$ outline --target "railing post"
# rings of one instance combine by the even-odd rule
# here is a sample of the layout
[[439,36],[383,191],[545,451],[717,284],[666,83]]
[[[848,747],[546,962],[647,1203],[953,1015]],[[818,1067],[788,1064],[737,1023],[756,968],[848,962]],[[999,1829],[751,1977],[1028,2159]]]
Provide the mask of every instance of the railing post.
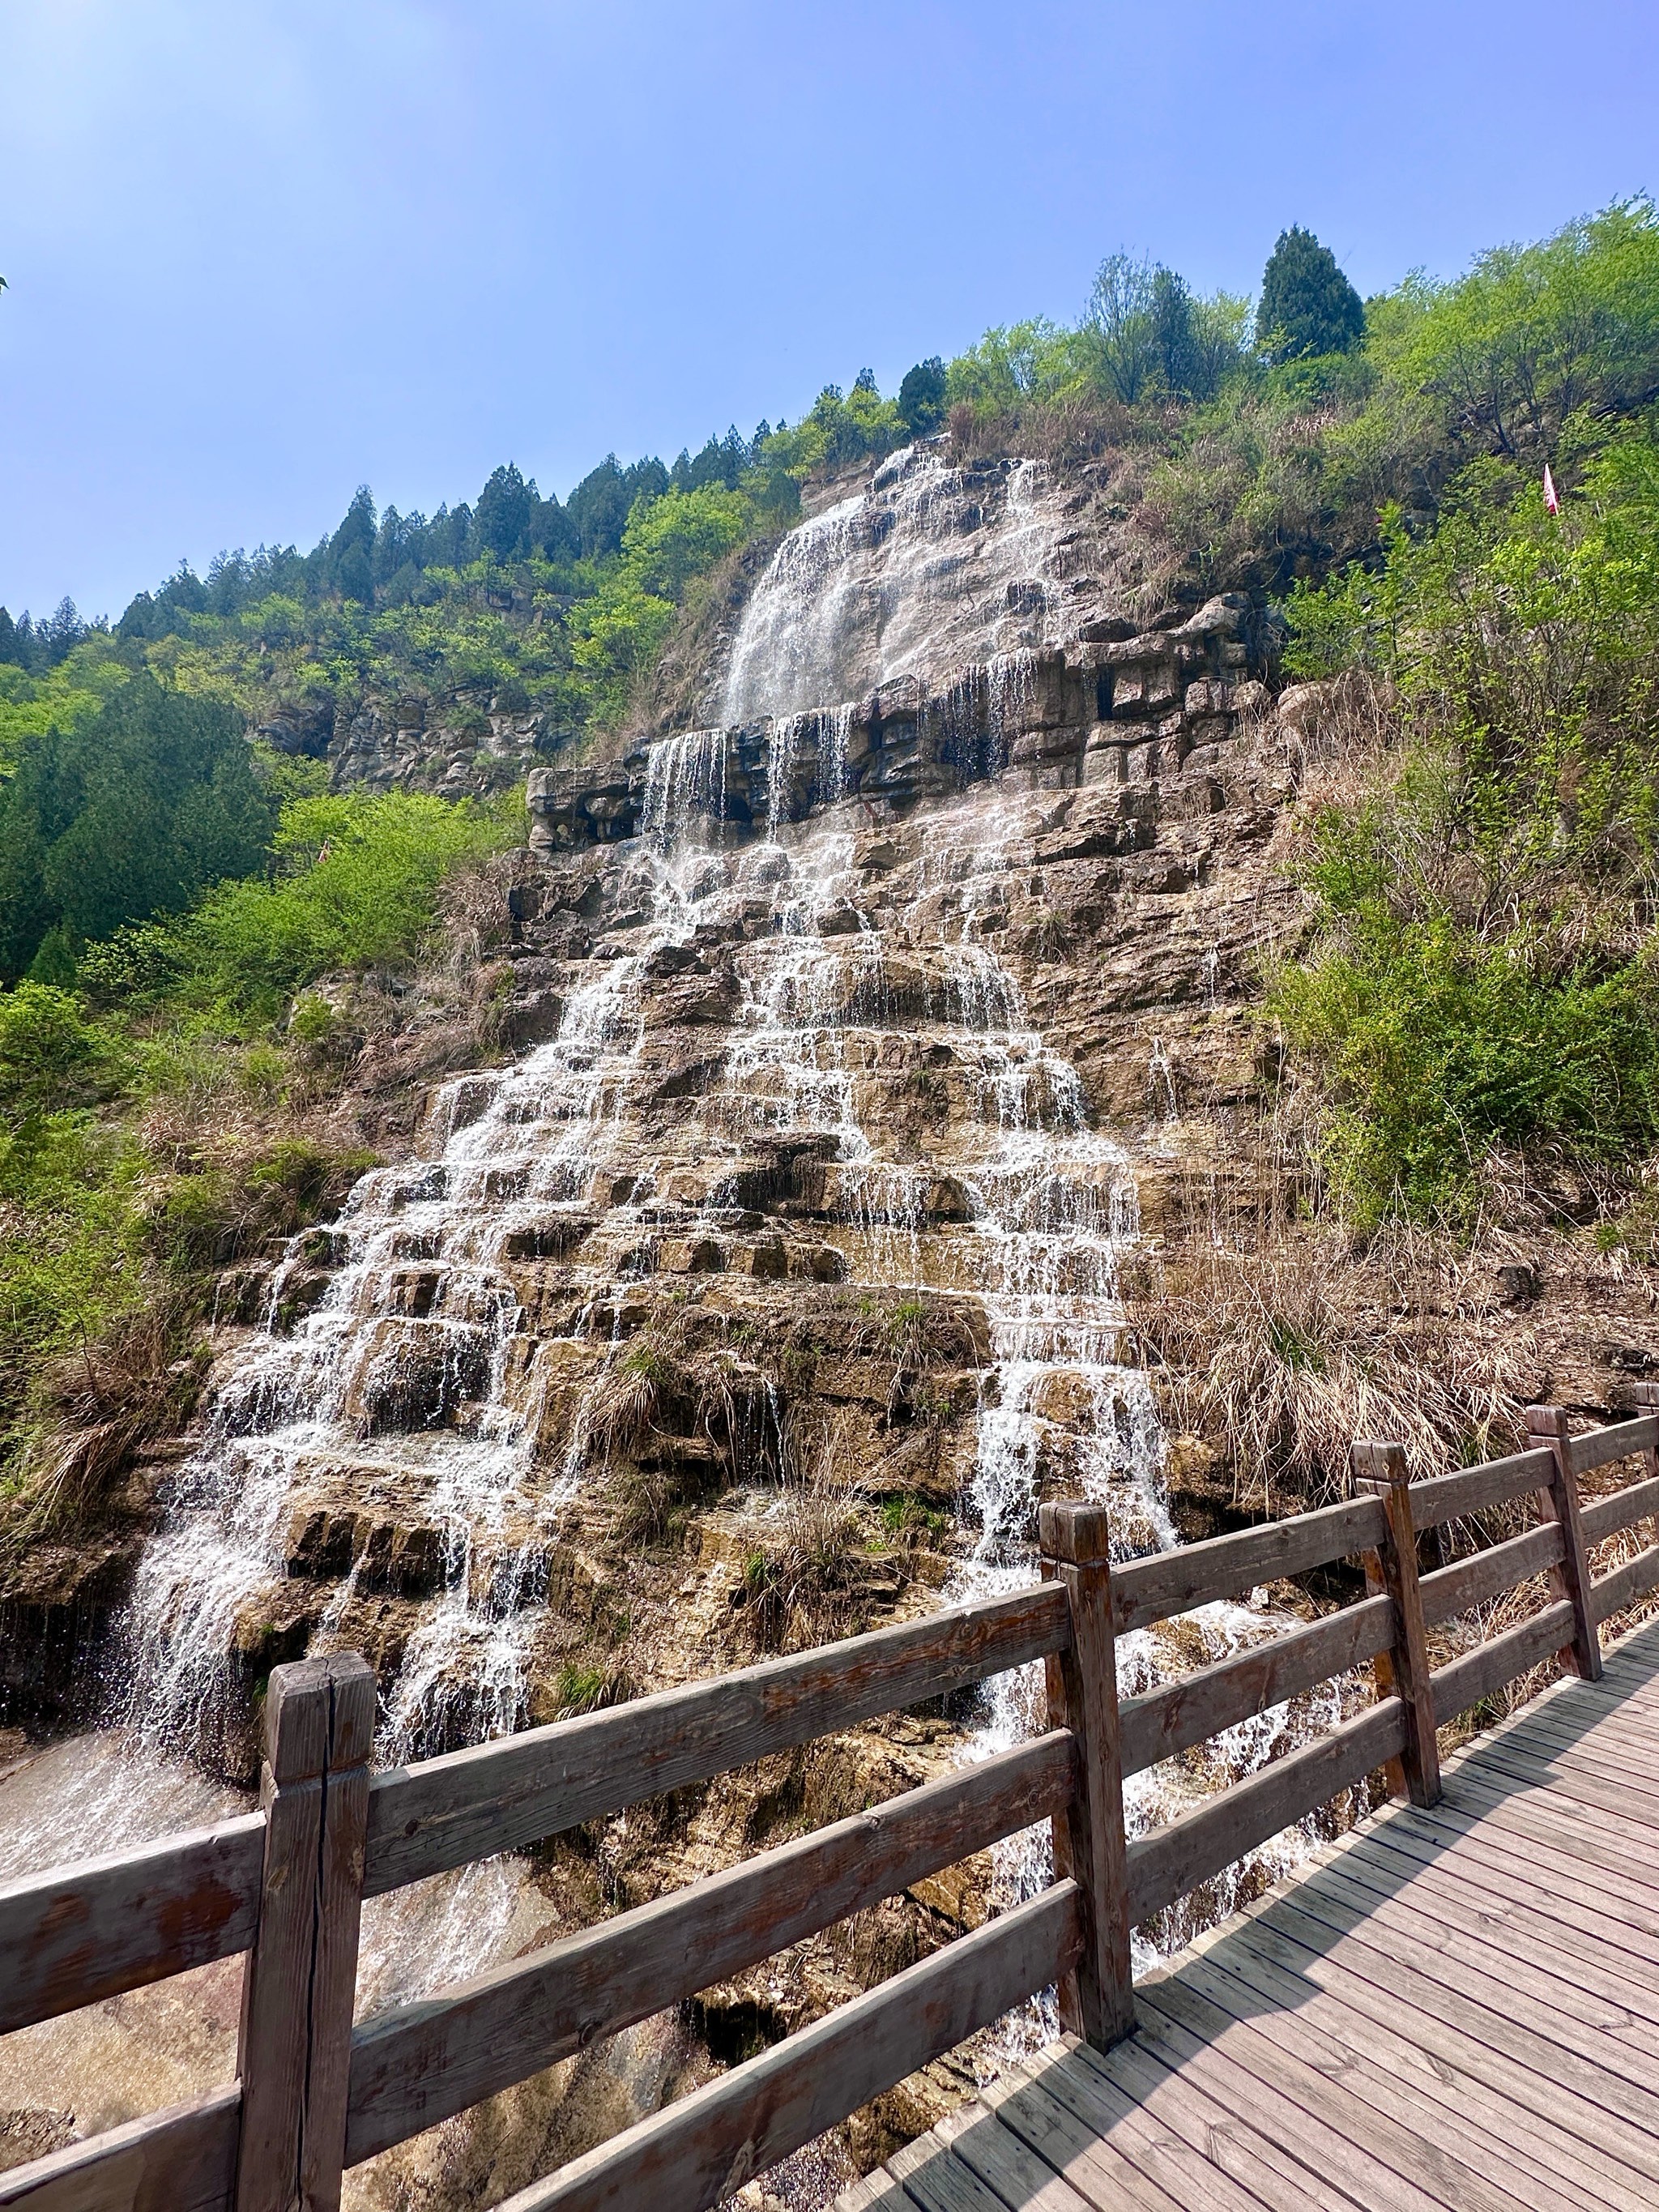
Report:
[[1108,2049],[1134,2030],[1124,1820],[1107,1512],[1103,1506],[1069,1502],[1042,1504],[1039,1518],[1042,1577],[1060,1582],[1067,1592],[1072,1632],[1069,1646],[1045,1661],[1049,1725],[1070,1729],[1079,1746],[1079,1787],[1069,1808],[1054,1821],[1056,1875],[1077,1880],[1085,1899],[1085,1947],[1079,1965],[1060,1991],[1062,2024],[1098,2049]]
[[267,1821],[258,1934],[244,1982],[239,2060],[242,2100],[234,2212],[338,2212],[343,2162],[348,2080],[363,1875],[374,1698],[374,1675],[362,1657],[347,1654],[278,1667],[270,1675],[261,1801]]
[[[1644,1382],[1636,1383],[1633,1389],[1634,1403],[1642,1413],[1651,1414],[1659,1411],[1659,1382]],[[1659,1478],[1659,1449],[1650,1449],[1643,1455],[1645,1479]],[[1652,1516],[1656,1541],[1659,1543],[1659,1513]]]
[[1396,1627],[1393,1648],[1376,1662],[1379,1693],[1399,1695],[1405,1712],[1406,1736],[1397,1785],[1415,1805],[1428,1807],[1438,1803],[1442,1792],[1433,1692],[1422,1607],[1408,1471],[1403,1448],[1396,1443],[1363,1440],[1352,1446],[1351,1461],[1356,1487],[1372,1492],[1382,1502],[1387,1529],[1379,1553],[1365,1560],[1368,1581],[1388,1593],[1395,1608]]
[[1573,1612],[1573,1636],[1564,1653],[1570,1652],[1577,1674],[1587,1680],[1601,1680],[1603,1672],[1598,1633],[1590,1603],[1590,1577],[1581,1522],[1577,1480],[1571,1468],[1567,1414],[1562,1407],[1535,1405],[1526,1409],[1525,1419],[1529,1447],[1548,1449],[1554,1462],[1549,1482],[1539,1493],[1541,1514],[1558,1522],[1563,1535],[1563,1559],[1559,1567],[1550,1570],[1551,1588],[1556,1598],[1567,1600]]

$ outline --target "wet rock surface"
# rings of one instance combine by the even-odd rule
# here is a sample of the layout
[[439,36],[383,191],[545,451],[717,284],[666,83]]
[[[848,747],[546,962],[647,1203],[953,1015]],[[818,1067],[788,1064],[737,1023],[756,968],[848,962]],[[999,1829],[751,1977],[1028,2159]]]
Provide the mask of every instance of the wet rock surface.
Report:
[[[1147,629],[1060,560],[963,614],[988,656],[949,669],[950,625],[910,669],[881,623],[848,634],[837,667],[870,682],[760,714],[732,659],[732,718],[595,767],[532,777],[534,845],[500,870],[479,1024],[411,1020],[364,1057],[383,1164],[362,1177],[343,1213],[227,1285],[209,1407],[196,1435],[136,1478],[109,1537],[64,1558],[40,1553],[5,1590],[1,1685],[34,1723],[94,1714],[104,1729],[0,1774],[0,1871],[81,1851],[112,1807],[150,1834],[243,1801],[269,1668],[307,1651],[359,1649],[380,1678],[380,1761],[409,1760],[1029,1579],[1038,1498],[1083,1493],[1107,1502],[1123,1555],[1211,1532],[1230,1500],[1195,1439],[1166,1456],[1147,1376],[1126,1359],[1121,1300],[1157,1240],[1192,1232],[1191,1169],[1247,1187],[1260,1164],[1229,1133],[1259,1116],[1274,1073],[1250,1006],[1263,951],[1295,940],[1302,910],[1284,872],[1318,700],[1273,714],[1247,607],[1224,598]],[[370,1907],[359,2007],[410,1999],[1012,1741],[1030,1723],[1038,1686],[1028,1676],[940,1713],[904,1715]],[[1041,1836],[1016,1840],[371,2164],[349,2185],[358,2207],[487,2203],[1008,1903],[1043,1875]],[[0,2085],[21,2141],[101,2124],[228,2072],[234,2041],[234,1973],[130,1999],[76,2051],[58,2027]],[[779,2187],[801,2208],[937,2118],[973,2055],[906,2083]],[[1274,1755],[1311,1717],[1303,1700],[1138,1787],[1134,1817],[1148,1820]],[[1126,1690],[1271,1632],[1281,1613],[1237,1605],[1125,1643]],[[1634,1290],[1607,1285],[1579,1389],[1648,1371],[1659,1341]],[[1519,1256],[1491,1298],[1548,1349],[1550,1268]],[[823,582],[881,554],[860,524],[815,541]],[[964,540],[1014,491],[1005,472],[959,508]],[[1194,1903],[1213,1917],[1273,1869],[1271,1859]],[[146,2021],[173,2057],[140,2064]]]

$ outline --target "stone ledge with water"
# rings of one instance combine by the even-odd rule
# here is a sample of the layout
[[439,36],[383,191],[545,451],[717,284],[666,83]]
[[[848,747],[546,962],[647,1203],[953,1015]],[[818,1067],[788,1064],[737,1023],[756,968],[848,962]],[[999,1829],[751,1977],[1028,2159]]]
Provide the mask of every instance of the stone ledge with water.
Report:
[[[724,672],[720,720],[653,741],[628,760],[532,779],[540,872],[514,886],[515,984],[506,1033],[521,1038],[509,1063],[440,1085],[428,1103],[418,1156],[374,1170],[275,1273],[258,1326],[221,1330],[209,1411],[100,1643],[98,1689],[82,1735],[24,1755],[0,1783],[0,1871],[147,1837],[246,1802],[263,1679],[301,1652],[361,1650],[380,1683],[377,1758],[396,1764],[722,1667],[1030,1580],[1038,1499],[1060,1494],[1105,1501],[1124,1558],[1176,1542],[1163,1438],[1147,1376],[1125,1358],[1121,1285],[1143,1249],[1142,1193],[1158,1187],[1176,1087],[1164,1008],[1186,1007],[1193,1041],[1225,1033],[1221,951],[1257,927],[1228,870],[1255,864],[1261,833],[1239,805],[1231,858],[1218,818],[1244,793],[1264,811],[1249,734],[1266,696],[1250,674],[1239,610],[1225,601],[1143,635],[1075,588],[1063,506],[1034,463],[970,482],[932,455],[903,457],[786,542],[755,591]],[[418,1996],[592,1918],[729,1862],[788,1826],[895,1793],[1030,1729],[1039,1683],[1012,1677],[947,1714],[911,1716],[734,1779],[691,1805],[646,1809],[523,1858],[489,1863],[376,1902],[363,1940],[360,2008]],[[783,2033],[939,1934],[1030,1894],[1047,1877],[1046,1836],[1036,1832],[845,1931],[710,1994],[690,2014],[649,2023],[351,2178],[359,2206],[487,2203],[700,2078],[745,2039]],[[9,2039],[0,2106],[71,2109],[83,2130],[225,2077],[234,2065],[235,1965]],[[1139,1782],[1134,1816],[1165,1814],[1293,1741],[1310,1717],[1291,1705]],[[1125,1693],[1279,1626],[1265,1603],[1210,1607],[1176,1630],[1126,1638]],[[833,2145],[793,2164],[784,2191],[808,2208],[846,2178]],[[925,2123],[932,2092],[899,2092],[867,2121],[865,2148]],[[1011,2021],[982,2052],[984,2063],[1045,2027],[1041,2007]],[[1206,1901],[1218,1914],[1261,1871],[1247,1866]]]

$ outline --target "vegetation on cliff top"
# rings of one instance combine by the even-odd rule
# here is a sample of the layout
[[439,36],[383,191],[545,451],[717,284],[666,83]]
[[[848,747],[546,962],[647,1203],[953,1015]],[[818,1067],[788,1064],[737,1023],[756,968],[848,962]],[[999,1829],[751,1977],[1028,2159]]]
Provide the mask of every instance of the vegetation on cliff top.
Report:
[[[327,793],[316,745],[362,699],[422,693],[453,718],[534,712],[550,742],[626,714],[698,580],[794,514],[799,485],[945,426],[955,449],[1117,456],[1126,495],[1177,592],[1228,583],[1289,595],[1290,673],[1364,687],[1382,740],[1350,762],[1346,794],[1309,823],[1304,872],[1317,911],[1312,952],[1276,978],[1272,1007],[1325,1103],[1319,1140],[1332,1191],[1361,1224],[1400,1213],[1473,1223],[1497,1189],[1605,1217],[1607,1236],[1656,1241],[1639,1165],[1659,1147],[1653,952],[1659,631],[1659,220],[1633,201],[1527,247],[1499,249],[1444,286],[1415,277],[1362,308],[1317,240],[1292,229],[1275,248],[1260,303],[1194,296],[1175,271],[1119,254],[1106,261],[1079,322],[995,329],[959,358],[920,362],[888,400],[867,375],[823,393],[796,426],[711,441],[694,461],[600,464],[562,506],[505,466],[470,507],[425,518],[378,513],[366,490],[317,549],[234,554],[138,597],[114,628],[0,619],[0,970],[17,986],[0,997],[0,1329],[9,1359],[0,1423],[20,1468],[49,1427],[65,1358],[89,1376],[145,1306],[163,1317],[144,1357],[176,1364],[198,1309],[199,1270],[253,1224],[303,1220],[346,1170],[279,1127],[328,1060],[337,1015],[323,979],[355,968],[409,966],[429,937],[445,875],[517,840],[517,808]],[[234,1160],[180,1135],[177,1100],[239,1100]],[[246,728],[282,713],[283,751],[243,741]],[[1536,486],[1548,459],[1565,502],[1549,514]]]

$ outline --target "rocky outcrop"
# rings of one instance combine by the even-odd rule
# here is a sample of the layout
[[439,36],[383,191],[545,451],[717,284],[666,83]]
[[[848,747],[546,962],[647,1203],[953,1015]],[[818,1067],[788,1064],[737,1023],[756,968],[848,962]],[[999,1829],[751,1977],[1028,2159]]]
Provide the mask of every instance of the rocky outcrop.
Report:
[[252,732],[281,753],[327,761],[331,788],[379,792],[397,789],[431,792],[449,799],[488,795],[514,785],[539,759],[546,738],[543,716],[483,690],[433,698],[414,691],[338,708],[331,696],[278,704]]
[[939,690],[907,676],[855,702],[728,727],[690,731],[592,767],[532,770],[528,787],[533,849],[550,853],[629,838],[687,811],[743,830],[770,830],[805,818],[814,806],[855,797],[869,819],[896,819],[911,808],[994,777],[1012,791],[1063,791],[1102,783],[1146,783],[1182,769],[1213,769],[1224,749],[1269,710],[1262,637],[1249,601],[1234,595],[1213,599],[1195,615],[1164,630],[1137,635],[1127,622],[1099,619],[1073,644],[975,664]]

